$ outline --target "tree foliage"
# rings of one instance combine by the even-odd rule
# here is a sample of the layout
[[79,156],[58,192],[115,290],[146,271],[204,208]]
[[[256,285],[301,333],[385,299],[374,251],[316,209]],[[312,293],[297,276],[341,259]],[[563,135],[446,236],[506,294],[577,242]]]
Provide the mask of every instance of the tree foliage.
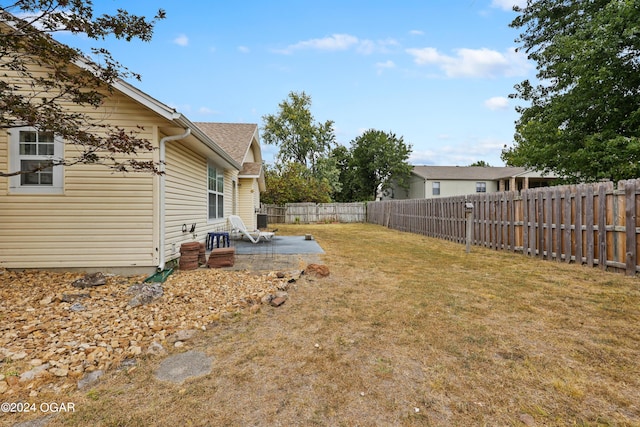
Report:
[[[404,188],[408,188],[408,181],[413,167],[408,162],[411,151],[411,145],[405,144],[402,137],[397,137],[394,133],[370,129],[351,141],[350,156],[345,158],[348,165],[348,171],[342,172],[344,193],[340,195],[341,199],[349,198],[353,201],[375,200],[378,193],[392,187],[392,183]],[[341,153],[335,153],[337,159]]]
[[263,123],[262,138],[265,143],[279,146],[277,157],[283,164],[292,161],[302,164],[314,171],[319,158],[327,156],[335,142],[335,136],[333,126],[333,121],[329,120],[323,123],[316,123],[310,110],[311,104],[311,97],[304,92],[290,92],[287,99],[279,104],[279,111],[276,115],[271,114],[263,116]]
[[474,167],[491,167],[489,163],[483,160],[479,160],[469,165],[469,166]]
[[540,83],[535,85],[527,80],[516,86],[516,96],[531,105],[517,109],[521,116],[517,122],[514,147],[503,150],[502,157],[509,165],[529,167],[547,172],[554,172],[568,181],[618,180],[640,177],[640,9],[636,0],[594,0],[586,1],[530,0],[525,8],[515,9],[520,13],[510,26],[523,30],[518,40],[531,59],[537,63],[537,77]]
[[[55,166],[81,163],[102,164],[116,171],[158,171],[153,161],[141,161],[136,159],[137,154],[151,151],[155,148],[148,140],[138,137],[140,129],[128,130],[99,121],[82,112],[100,107],[112,89],[110,84],[121,78],[141,78],[113,59],[109,51],[99,46],[92,49],[93,61],[89,61],[80,50],[56,42],[51,35],[62,31],[85,36],[98,42],[110,36],[126,41],[135,39],[149,42],[156,22],[166,15],[162,9],[151,19],[129,14],[126,10],[118,9],[116,13],[94,16],[92,2],[88,0],[17,0],[0,8],[0,127],[29,126],[58,135],[66,144],[74,146],[73,154],[64,158],[51,158],[50,163],[41,163],[39,169]],[[12,176],[31,171],[18,171],[0,172],[0,176]],[[80,67],[69,66],[74,63]]]
[[331,202],[331,189],[327,180],[320,180],[311,174],[309,169],[297,162],[290,162],[271,167],[267,166],[265,172],[265,183],[267,188],[266,192],[261,194],[261,202],[269,204],[283,205],[287,203],[309,202],[318,203],[327,203]]

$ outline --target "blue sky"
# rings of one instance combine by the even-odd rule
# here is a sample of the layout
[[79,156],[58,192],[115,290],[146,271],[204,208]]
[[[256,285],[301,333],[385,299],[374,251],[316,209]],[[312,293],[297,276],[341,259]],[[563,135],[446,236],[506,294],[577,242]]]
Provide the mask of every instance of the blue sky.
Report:
[[[113,12],[120,7],[139,15],[152,16],[159,7],[165,9],[168,18],[157,23],[152,42],[107,41],[105,45],[117,60],[143,77],[141,82],[131,81],[136,87],[176,109],[193,121],[262,123],[263,115],[278,113],[278,105],[293,91],[306,93],[312,97],[311,111],[317,121],[334,120],[337,142],[346,146],[363,131],[371,128],[394,133],[413,147],[410,162],[415,165],[466,165],[482,159],[493,166],[501,166],[500,153],[503,146],[512,144],[516,118],[515,101],[507,98],[516,84],[535,75],[535,68],[522,53],[515,53],[517,30],[508,27],[515,16],[511,6],[526,0],[396,0],[252,1],[138,0],[134,2],[95,0],[97,11]],[[56,37],[63,42],[86,49],[91,43],[68,34],[61,34]],[[270,163],[278,148],[262,144],[264,157]]]

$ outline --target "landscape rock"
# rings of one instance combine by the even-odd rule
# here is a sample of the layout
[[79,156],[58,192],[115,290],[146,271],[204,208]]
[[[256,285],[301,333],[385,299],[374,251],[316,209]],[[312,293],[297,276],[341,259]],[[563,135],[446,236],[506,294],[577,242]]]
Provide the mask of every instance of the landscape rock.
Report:
[[330,274],[329,269],[326,265],[322,264],[310,264],[305,268],[304,273],[305,274],[316,277],[321,278],[327,277]]
[[208,357],[205,353],[197,351],[190,351],[172,356],[164,360],[155,372],[155,377],[159,380],[178,384],[182,384],[187,379],[206,375],[211,372],[212,359]]
[[74,302],[78,299],[82,299],[89,298],[91,297],[89,293],[81,293],[79,294],[63,294],[60,299],[61,302],[73,303]]
[[274,307],[278,307],[282,305],[286,302],[287,298],[285,297],[275,297],[275,298],[271,300],[270,305]]
[[2,380],[4,381],[0,381],[0,394],[2,394],[6,392],[9,388],[9,386],[6,381]]
[[520,414],[519,417],[520,421],[528,427],[535,427],[536,424],[534,419],[531,415],[527,414]]
[[53,368],[49,370],[50,373],[58,377],[65,377],[68,375],[69,371],[70,370],[66,368],[62,368],[58,367],[59,368]]
[[107,280],[105,276],[101,272],[97,272],[92,274],[87,274],[83,277],[74,281],[72,284],[73,287],[80,288],[85,288],[101,286],[105,285]]
[[157,356],[163,356],[167,354],[167,352],[163,346],[159,343],[155,341],[151,343],[146,352],[147,355],[159,357]]
[[75,312],[85,311],[86,309],[86,307],[80,303],[78,301],[70,306],[69,310]]
[[[0,359],[9,363],[6,369],[0,370],[0,383],[16,398],[24,398],[35,393],[39,396],[62,388],[73,378],[74,382],[81,378],[89,380],[92,372],[103,371],[132,363],[135,369],[135,357],[146,355],[149,350],[165,354],[160,343],[168,349],[167,337],[184,344],[195,338],[195,332],[212,328],[224,319],[232,319],[244,311],[258,310],[263,297],[270,301],[286,278],[278,279],[275,274],[213,269],[203,269],[189,272],[178,272],[168,277],[162,285],[163,297],[155,302],[132,309],[128,304],[132,297],[127,291],[131,285],[143,283],[144,276],[115,276],[103,275],[107,284],[81,290],[69,291],[71,283],[87,285],[85,273],[67,272],[33,271],[29,272],[5,271],[0,282],[0,303],[4,317],[0,325]],[[69,308],[77,303],[86,308],[82,311],[73,311]],[[39,366],[46,366],[46,372],[36,376]],[[141,284],[132,289],[144,289]],[[121,361],[131,357],[131,362]]]
[[88,373],[80,380],[78,381],[77,386],[78,390],[82,390],[92,386],[93,385],[98,382],[99,378],[105,373],[101,370],[97,370]]
[[190,329],[188,330],[180,330],[173,334],[166,338],[169,343],[174,343],[180,341],[186,341],[192,339],[198,331],[194,329]]
[[21,374],[20,377],[20,382],[32,381],[33,380],[44,373],[50,366],[51,365],[47,363],[39,366],[37,366],[30,370]]
[[141,305],[148,304],[154,301],[162,296],[164,292],[161,283],[140,283],[132,286],[128,288],[127,293],[135,296],[129,301],[128,306],[131,307],[136,307]]
[[39,304],[45,306],[43,305],[47,305],[51,303],[53,299],[51,296],[47,296],[39,301]]
[[14,361],[18,361],[23,359],[26,358],[27,354],[26,352],[22,351],[15,353],[11,353],[9,354],[9,358]]

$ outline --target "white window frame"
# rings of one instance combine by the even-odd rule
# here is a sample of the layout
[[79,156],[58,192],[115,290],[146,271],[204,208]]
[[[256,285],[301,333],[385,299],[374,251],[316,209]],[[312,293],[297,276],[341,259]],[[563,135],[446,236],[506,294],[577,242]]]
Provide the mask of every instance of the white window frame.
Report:
[[487,187],[486,182],[476,182],[476,193],[486,193],[487,189]]
[[[217,221],[224,218],[224,200],[225,196],[224,191],[224,170],[218,168],[214,165],[208,163],[207,172],[207,211],[208,209],[207,217],[209,222]],[[211,197],[214,197],[215,205],[212,213],[212,208]],[[212,170],[214,174],[212,177]]]
[[432,183],[432,195],[435,195],[439,196],[440,194],[441,188],[441,184],[439,181],[435,181],[433,182]]
[[[47,161],[64,158],[64,146],[62,138],[56,135],[54,136],[53,147],[53,155],[30,155],[20,154],[20,136],[21,132],[40,132],[38,129],[28,126],[22,127],[15,127],[8,130],[9,149],[10,153],[9,160],[9,171],[16,171],[21,170],[22,161],[36,161],[40,160]],[[63,194],[64,190],[64,167],[60,165],[58,166],[52,166],[52,184],[23,184],[24,173],[9,178],[9,189],[11,193],[18,194]]]

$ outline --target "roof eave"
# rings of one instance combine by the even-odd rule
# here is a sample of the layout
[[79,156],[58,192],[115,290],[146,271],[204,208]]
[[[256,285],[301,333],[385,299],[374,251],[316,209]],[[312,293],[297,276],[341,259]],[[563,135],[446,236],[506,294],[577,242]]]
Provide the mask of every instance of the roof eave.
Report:
[[120,91],[150,109],[164,118],[175,122],[180,126],[186,129],[190,128],[193,135],[211,150],[222,158],[232,167],[238,170],[241,170],[241,165],[237,162],[225,151],[193,123],[181,113],[125,82],[120,80],[113,84],[114,88]]

